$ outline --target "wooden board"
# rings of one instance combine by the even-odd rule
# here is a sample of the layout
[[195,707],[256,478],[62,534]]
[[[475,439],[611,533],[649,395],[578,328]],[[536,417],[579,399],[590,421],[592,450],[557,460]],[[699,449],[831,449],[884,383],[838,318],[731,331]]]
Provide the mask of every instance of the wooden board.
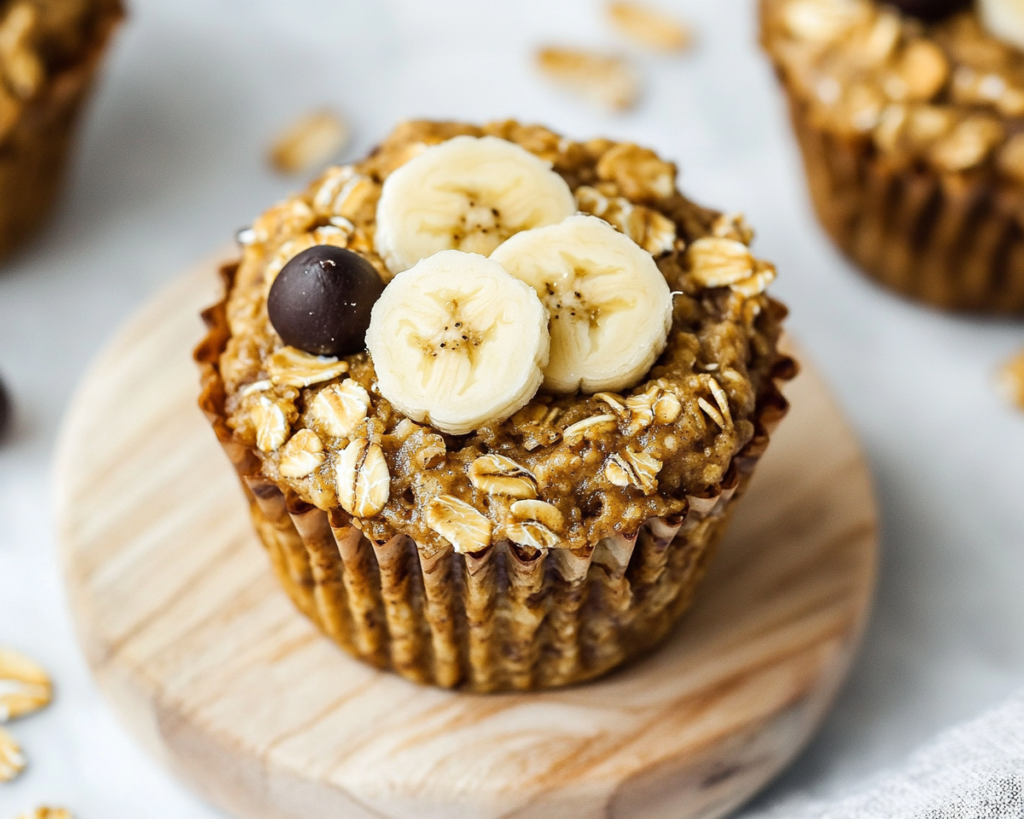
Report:
[[876,513],[868,471],[850,431],[817,374],[807,365],[788,391],[794,409],[775,437],[693,609],[665,646],[647,660],[596,683],[552,693],[476,696],[420,687],[355,662],[316,631],[279,590],[250,524],[237,480],[195,403],[198,377],[189,352],[202,333],[196,311],[213,300],[217,283],[208,264],[162,293],[128,325],[99,358],[79,390],[65,423],[57,461],[60,527],[68,589],[85,654],[110,702],[145,746],[185,781],[228,812],[245,819],[367,819],[684,819],[720,816],[750,797],[795,755],[818,725],[848,669],[868,613],[876,566]]

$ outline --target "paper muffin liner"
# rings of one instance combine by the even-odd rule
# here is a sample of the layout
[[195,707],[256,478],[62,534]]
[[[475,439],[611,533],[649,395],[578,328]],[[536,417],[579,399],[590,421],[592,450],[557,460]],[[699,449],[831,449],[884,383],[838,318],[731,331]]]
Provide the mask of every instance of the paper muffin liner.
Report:
[[93,37],[82,59],[50,76],[40,93],[27,102],[9,133],[3,139],[0,154],[0,257],[7,256],[32,236],[52,211],[64,177],[67,162],[82,110],[110,39],[123,17],[123,11],[118,7],[105,12],[95,25]]
[[[199,402],[244,487],[255,527],[269,554],[276,575],[296,606],[336,643],[357,658],[417,682],[481,692],[551,688],[596,678],[660,643],[687,608],[775,426],[789,407],[773,381],[759,399],[755,436],[734,461],[721,485],[706,497],[690,497],[686,517],[648,519],[633,536],[606,537],[585,556],[559,548],[542,552],[501,540],[476,555],[458,554],[450,547],[432,554],[403,533],[379,543],[368,539],[341,510],[323,511],[262,475],[257,453],[235,440],[224,418],[224,386],[216,367],[229,335],[223,301],[203,314],[210,331],[194,355],[202,370],[202,393]],[[783,357],[772,375],[783,381],[796,373],[793,360]]]
[[877,154],[869,140],[832,135],[811,120],[807,105],[783,81],[791,117],[803,158],[813,205],[820,221],[836,245],[871,278],[902,295],[944,309],[992,313],[1024,313],[1024,191],[1000,182],[989,168],[966,174],[946,174],[924,167],[896,167]]

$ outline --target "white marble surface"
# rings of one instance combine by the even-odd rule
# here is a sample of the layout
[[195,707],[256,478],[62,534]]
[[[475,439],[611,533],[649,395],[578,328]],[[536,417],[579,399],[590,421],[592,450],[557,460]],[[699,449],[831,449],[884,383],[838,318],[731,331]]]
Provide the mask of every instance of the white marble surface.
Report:
[[811,747],[778,782],[768,797],[802,789],[824,794],[900,759],[936,731],[999,701],[1024,680],[1023,549],[1024,417],[1003,406],[991,383],[997,364],[1024,342],[1023,324],[946,317],[896,300],[856,277],[813,223],[777,89],[755,45],[752,0],[662,0],[695,23],[700,48],[682,59],[637,55],[649,82],[645,103],[629,116],[608,117],[551,91],[530,69],[530,49],[542,40],[618,45],[601,18],[598,0],[430,0],[136,0],[89,119],[67,194],[54,225],[27,252],[0,271],[0,370],[14,393],[18,408],[14,434],[0,452],[0,643],[30,651],[54,673],[60,696],[48,711],[13,726],[33,766],[16,784],[0,785],[0,819],[41,802],[67,804],[82,819],[201,819],[218,816],[135,749],[92,684],[77,647],[57,565],[52,519],[51,454],[60,416],[86,364],[121,320],[185,266],[225,243],[235,230],[300,181],[273,176],[262,163],[266,142],[280,125],[311,107],[332,102],[348,113],[357,131],[347,156],[361,155],[399,118],[417,115],[478,119],[517,115],[581,137],[599,133],[645,141],[681,163],[684,188],[703,203],[744,211],[759,231],[759,251],[779,264],[778,294],[792,306],[791,328],[811,349],[842,400],[871,458],[883,512],[883,562],[876,612],[860,659],[832,715]]

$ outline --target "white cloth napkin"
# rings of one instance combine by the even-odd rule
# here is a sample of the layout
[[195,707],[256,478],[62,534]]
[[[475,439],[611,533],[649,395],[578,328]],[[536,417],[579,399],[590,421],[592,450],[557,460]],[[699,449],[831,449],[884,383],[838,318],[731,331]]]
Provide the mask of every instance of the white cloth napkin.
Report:
[[741,819],[1024,819],[1024,689],[1002,705],[974,720],[949,730],[913,754],[902,768],[874,777],[853,791],[828,800],[788,799],[763,811],[744,813]]

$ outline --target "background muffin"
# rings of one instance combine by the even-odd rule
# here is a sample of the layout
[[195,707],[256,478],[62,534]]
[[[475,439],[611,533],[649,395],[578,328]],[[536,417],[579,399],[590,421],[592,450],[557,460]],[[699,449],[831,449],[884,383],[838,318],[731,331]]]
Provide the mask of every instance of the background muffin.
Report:
[[63,177],[66,160],[79,115],[107,43],[123,13],[120,0],[8,0],[0,5],[0,194],[0,255],[6,255],[27,240],[50,212]]
[[[245,233],[240,265],[226,269],[227,299],[206,314],[211,332],[196,354],[205,375],[201,403],[249,492],[253,517],[282,582],[297,605],[341,645],[358,657],[418,681],[485,691],[559,686],[595,677],[656,644],[686,607],[784,404],[774,380],[791,376],[793,364],[776,349],[785,310],[764,293],[775,268],[752,257],[747,247],[752,235],[743,222],[691,204],[675,188],[675,168],[644,148],[600,139],[577,144],[542,128],[501,121],[481,128],[451,123],[412,122],[402,125],[365,162],[330,170],[303,194],[274,206]],[[390,208],[385,181],[436,145],[453,150],[468,136],[473,144],[497,137],[550,164],[572,200],[553,208],[582,211],[550,227],[525,227],[509,241],[507,209],[470,201],[456,231],[445,234],[447,246],[490,253],[510,268],[509,249],[543,230],[603,229],[644,256],[670,299],[660,350],[622,390],[550,390],[559,347],[557,331],[542,365],[546,386],[492,422],[467,429],[398,410],[367,352],[318,357],[284,344],[271,314],[279,283],[311,254],[329,258],[343,247],[390,284],[374,312],[423,265],[381,233],[378,217]],[[546,297],[550,322],[579,320],[575,310]],[[510,359],[527,355],[525,325],[521,345],[507,350]]]
[[[945,308],[995,312],[1024,313],[1024,87],[1024,54],[1005,26],[997,32],[984,10],[961,0],[904,0],[893,5],[866,0],[761,0],[762,41],[775,66],[788,99],[792,121],[802,151],[814,204],[821,222],[838,246],[866,272],[899,293]],[[982,6],[1006,5],[1005,0],[987,0]]]

